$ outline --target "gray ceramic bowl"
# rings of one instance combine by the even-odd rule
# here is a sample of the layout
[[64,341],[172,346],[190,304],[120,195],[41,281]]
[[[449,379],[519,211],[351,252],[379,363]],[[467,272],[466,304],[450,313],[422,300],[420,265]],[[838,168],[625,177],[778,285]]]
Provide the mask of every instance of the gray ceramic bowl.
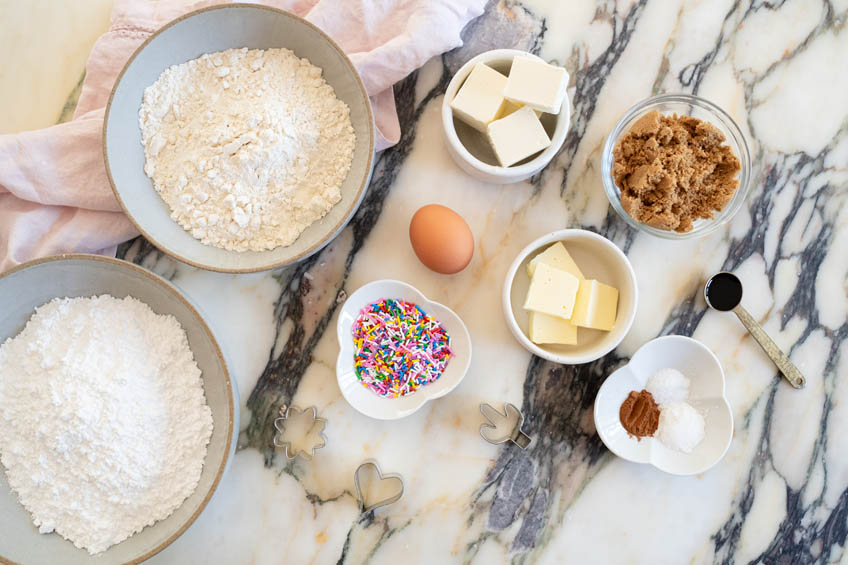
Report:
[[[301,260],[320,250],[336,236],[355,213],[365,193],[372,170],[374,154],[374,125],[368,96],[357,72],[348,58],[328,36],[307,21],[277,9],[257,5],[232,4],[211,7],[188,14],[166,25],[148,39],[132,56],[118,78],[106,109],[103,136],[104,158],[112,187],[124,210],[143,235],[161,250],[186,263],[205,269],[224,272],[255,272],[282,266]],[[351,170],[341,188],[342,199],[323,218],[309,227],[292,245],[259,252],[254,251],[236,252],[202,244],[170,218],[168,207],[155,190],[143,170],[145,160],[138,115],[144,89],[153,83],[165,69],[209,53],[238,47],[259,48],[288,48],[323,69],[325,79],[334,89],[337,96],[349,106],[356,142]]]
[[212,412],[214,428],[199,483],[194,493],[170,516],[94,557],[56,534],[39,534],[28,513],[9,489],[4,468],[0,469],[0,562],[23,563],[58,563],[72,565],[95,562],[104,565],[141,561],[150,557],[170,544],[190,526],[210,500],[219,483],[234,450],[234,425],[237,420],[237,391],[232,384],[222,352],[208,327],[198,312],[173,285],[146,270],[125,261],[89,255],[66,255],[27,263],[2,275],[0,284],[0,343],[19,333],[37,307],[56,297],[81,297],[107,293],[117,297],[132,296],[146,303],[157,313],[174,315],[186,331],[190,346],[201,371],[207,402]]

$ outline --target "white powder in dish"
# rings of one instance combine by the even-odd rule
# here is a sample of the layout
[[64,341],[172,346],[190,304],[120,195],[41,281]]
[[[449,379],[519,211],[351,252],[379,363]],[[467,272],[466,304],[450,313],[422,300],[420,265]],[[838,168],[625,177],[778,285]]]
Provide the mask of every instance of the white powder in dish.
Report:
[[195,489],[200,477],[213,427],[211,412],[206,403],[200,371],[189,348],[186,333],[173,316],[156,314],[149,306],[131,297],[120,299],[105,295],[91,298],[58,298],[38,308],[21,332],[0,345],[0,457],[11,488],[43,534],[54,531],[93,554],[102,551],[172,513]]
[[650,392],[656,402],[660,405],[677,402],[684,402],[688,400],[690,384],[689,380],[683,373],[676,369],[672,368],[665,368],[659,370],[649,378],[645,387],[648,392]]
[[348,106],[337,98],[332,87],[322,78],[322,70],[286,49],[250,50],[243,48],[212,53],[166,69],[144,93],[139,118],[146,159],[145,171],[170,209],[172,218],[193,236],[205,244],[237,251],[259,251],[292,244],[307,227],[324,216],[341,198],[340,187],[351,168],[355,139]]
[[686,402],[674,402],[662,406],[656,436],[665,445],[671,449],[687,453],[691,453],[703,439],[705,434],[705,420],[699,411]]

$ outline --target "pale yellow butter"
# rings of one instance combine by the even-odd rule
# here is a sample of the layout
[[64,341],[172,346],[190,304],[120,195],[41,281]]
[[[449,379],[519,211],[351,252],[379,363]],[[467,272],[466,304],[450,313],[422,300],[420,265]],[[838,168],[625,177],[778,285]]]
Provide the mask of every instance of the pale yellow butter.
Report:
[[602,283],[596,280],[581,280],[571,318],[572,325],[608,331],[613,328],[616,317],[619,292],[616,288]]
[[468,125],[484,133],[487,131],[487,125],[501,115],[507,103],[503,96],[504,89],[508,78],[485,64],[478,63],[472,70],[452,101],[451,106],[455,116]]
[[489,123],[487,131],[489,139],[498,160],[502,166],[507,167],[535,154],[551,145],[551,141],[533,109],[525,106],[502,118]]
[[580,282],[578,278],[570,273],[552,267],[543,263],[538,265],[532,278],[526,299],[523,308],[566,319],[571,318]]
[[529,106],[541,111],[555,114],[559,113],[562,103],[565,98],[568,81],[568,72],[563,68],[554,66],[530,57],[523,57],[517,56],[513,60],[506,87],[504,91],[504,97],[513,102]]
[[566,344],[573,345],[577,344],[577,327],[567,320],[539,312],[530,311],[529,316],[529,336],[532,342],[539,344]]
[[585,278],[577,265],[566,249],[562,242],[557,242],[546,249],[534,257],[527,265],[527,272],[530,277],[533,277],[537,264],[544,263],[550,266],[570,273],[582,281]]
[[[499,119],[507,116],[513,113],[523,107],[523,105],[507,100],[501,110],[496,119]],[[537,117],[541,117],[542,111],[534,110],[537,116]]]

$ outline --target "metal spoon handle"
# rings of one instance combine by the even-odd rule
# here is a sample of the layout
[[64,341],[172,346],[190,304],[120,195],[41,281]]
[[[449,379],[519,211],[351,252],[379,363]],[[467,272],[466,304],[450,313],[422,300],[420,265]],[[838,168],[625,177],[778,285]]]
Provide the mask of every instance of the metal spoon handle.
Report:
[[796,388],[803,388],[805,384],[805,378],[798,369],[792,362],[780,349],[759,324],[741,305],[737,305],[733,310],[736,315],[763,350],[768,355],[791,385]]

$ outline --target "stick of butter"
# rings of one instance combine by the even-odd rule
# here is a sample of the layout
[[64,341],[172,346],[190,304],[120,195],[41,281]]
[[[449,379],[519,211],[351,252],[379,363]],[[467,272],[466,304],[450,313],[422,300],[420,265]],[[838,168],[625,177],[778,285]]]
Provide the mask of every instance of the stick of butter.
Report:
[[582,281],[585,278],[579,268],[566,249],[562,242],[558,242],[548,247],[545,251],[535,256],[527,265],[527,272],[530,277],[533,277],[537,264],[544,263],[555,268],[566,271],[572,274]]
[[511,101],[535,108],[544,112],[555,114],[559,113],[563,101],[565,97],[568,80],[568,74],[565,69],[551,65],[533,58],[517,56],[513,60],[505,90],[504,97]]
[[557,317],[534,311],[530,311],[529,316],[529,336],[532,342],[539,344],[566,344],[573,345],[577,344],[577,327],[567,320]]
[[596,280],[581,280],[571,318],[572,325],[609,331],[613,328],[617,312],[618,290],[611,286],[601,283]]
[[508,167],[550,146],[551,141],[533,109],[527,105],[504,117],[489,123],[487,133],[492,146],[500,164],[504,167]]
[[580,282],[578,278],[571,274],[542,263],[538,265],[532,278],[524,305],[524,309],[536,311],[565,319],[571,318]]
[[474,67],[452,101],[451,107],[455,115],[462,121],[474,128],[484,133],[487,131],[487,125],[501,115],[508,103],[504,98],[503,94],[507,81],[507,77],[484,64],[478,63]]

